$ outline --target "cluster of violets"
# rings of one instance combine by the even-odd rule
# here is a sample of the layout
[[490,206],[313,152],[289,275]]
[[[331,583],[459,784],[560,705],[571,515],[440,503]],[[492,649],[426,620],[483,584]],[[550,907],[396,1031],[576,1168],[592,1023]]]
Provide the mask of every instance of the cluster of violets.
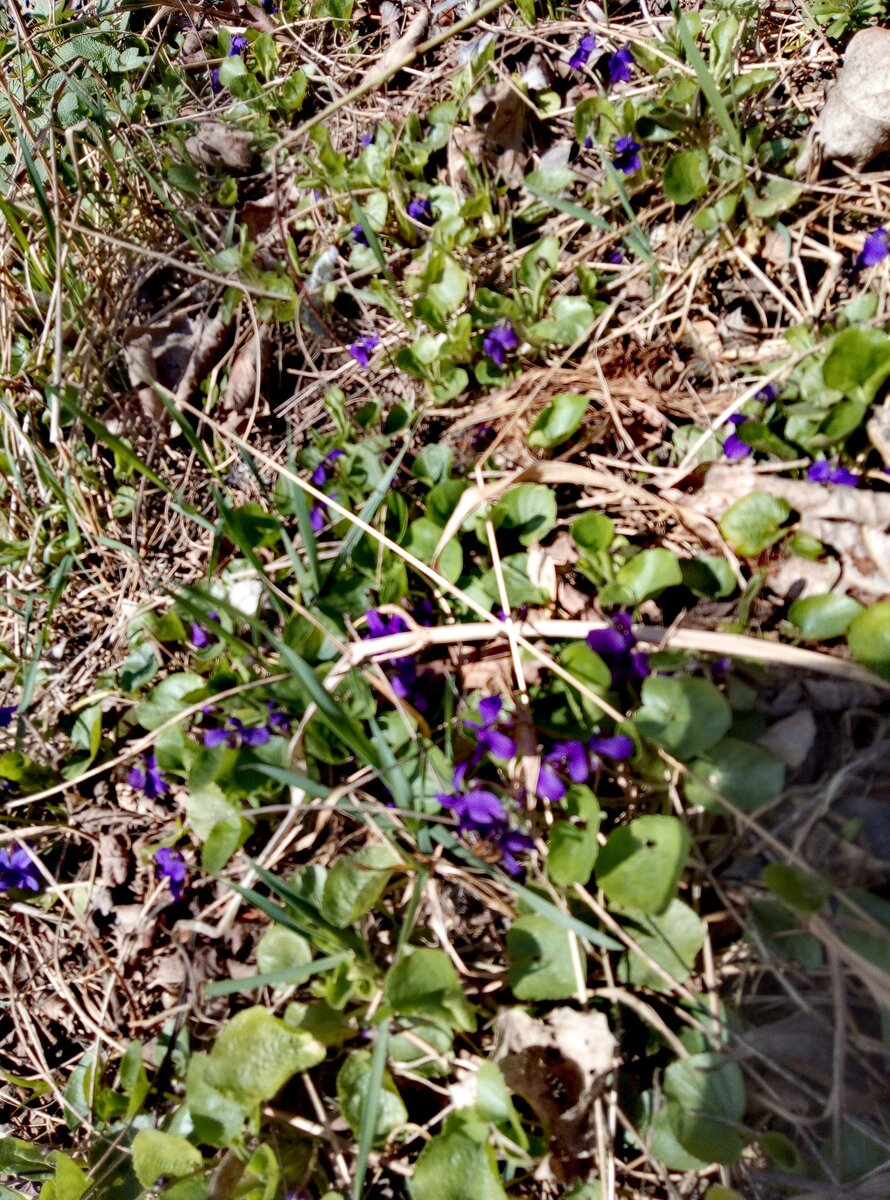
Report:
[[[604,69],[609,88],[620,82],[628,82],[631,77],[632,55],[629,47],[625,47],[613,52],[608,52],[602,55],[599,61]],[[586,66],[597,45],[596,37],[592,34],[586,34],[580,40],[569,60],[568,65],[574,70],[582,71]]]
[[[328,453],[325,457],[315,468],[310,478],[311,483],[319,489],[324,488],[329,479],[329,472],[332,465],[336,460],[345,456],[345,452],[339,449],[335,449]],[[325,525],[327,505],[322,501],[318,501],[310,511],[310,522],[313,532],[318,534]],[[337,492],[326,492],[331,499],[337,499]]]
[[[818,460],[811,463],[806,472],[807,481],[820,484],[830,484],[849,487],[856,487],[860,479],[859,475],[840,465],[834,465],[828,460]],[[728,423],[734,428],[726,437],[723,444],[723,453],[728,462],[737,461],[751,454],[753,448],[740,436],[739,429],[749,418],[738,412],[729,418]],[[765,404],[771,403],[779,397],[779,390],[774,383],[766,386],[757,393],[755,399]]]
[[[424,713],[429,708],[428,687],[432,672],[426,671],[419,672],[415,659],[410,656],[390,659],[386,661],[386,674],[394,693],[413,707],[417,712]],[[386,616],[375,610],[369,610],[365,616],[367,633],[363,636],[367,639],[379,638],[408,631],[408,624],[400,614]],[[425,620],[421,623],[429,624],[429,620]]]
[[224,724],[202,730],[202,742],[205,747],[212,748],[225,744],[232,748],[243,746],[254,748],[267,744],[273,735],[289,732],[291,725],[289,716],[279,709],[271,699],[267,704],[267,714],[265,722],[257,725],[247,726],[239,718],[230,716],[226,718]]
[[0,892],[6,892],[11,890],[38,891],[40,887],[40,874],[31,855],[28,850],[22,846],[12,851],[6,848],[0,849]]
[[[479,721],[464,720],[463,725],[474,732],[475,746],[470,759],[454,768],[452,793],[437,793],[436,798],[442,807],[454,813],[460,834],[483,839],[487,845],[498,850],[501,863],[509,874],[518,875],[523,867],[516,856],[533,849],[533,839],[510,824],[509,803],[482,781],[471,778],[486,757],[504,762],[516,757],[517,751],[512,719],[503,713],[503,700],[499,695],[482,699],[479,705]],[[554,741],[543,755],[535,790],[539,799],[552,803],[562,800],[571,784],[584,784],[603,766],[602,758],[621,761],[630,757],[635,746],[628,736],[620,734],[611,736],[595,735],[585,740],[567,739]]]

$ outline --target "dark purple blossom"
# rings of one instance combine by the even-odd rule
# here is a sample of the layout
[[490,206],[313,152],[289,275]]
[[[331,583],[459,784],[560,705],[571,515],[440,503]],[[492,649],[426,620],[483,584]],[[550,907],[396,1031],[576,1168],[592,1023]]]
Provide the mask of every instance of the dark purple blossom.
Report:
[[586,742],[578,740],[558,740],[545,755],[538,776],[537,793],[540,797],[551,802],[560,800],[567,793],[566,779],[575,784],[585,784],[592,773],[601,767],[600,755],[619,761],[626,759],[633,753],[633,743],[627,735],[594,736]]
[[41,886],[40,873],[26,848],[20,847],[12,852],[5,848],[0,849],[0,892],[17,889],[37,892]]
[[204,747],[211,748],[224,744],[232,748],[236,748],[241,745],[252,747],[260,746],[268,743],[271,737],[271,732],[268,724],[253,726],[247,726],[239,719],[235,717],[228,717],[224,726],[204,730],[202,736]]
[[262,0],[262,7],[264,12],[268,15],[276,15],[279,11],[278,7],[274,2],[274,0]]
[[[345,456],[345,451],[336,449],[327,454],[317,465],[310,476],[310,480],[314,486],[321,488],[327,483],[329,475],[329,468],[337,459]],[[318,501],[310,511],[310,524],[313,532],[317,534],[322,530],[325,524],[327,506],[324,501]],[[329,497],[333,499],[337,497],[337,492],[328,492]]]
[[496,758],[508,759],[513,757],[516,753],[515,741],[502,730],[498,728],[503,702],[502,697],[494,696],[482,700],[479,705],[480,723],[464,719],[464,726],[476,731],[476,747],[473,757],[473,762],[476,766],[487,753]]
[[352,228],[352,240],[358,245],[369,247],[369,242],[367,236],[361,224],[357,223]]
[[597,44],[595,35],[591,34],[587,34],[581,38],[568,63],[569,67],[575,70],[582,70],[586,65]]
[[632,58],[630,47],[626,47],[607,55],[605,62],[609,86],[613,86],[620,82],[630,81]]
[[409,217],[416,221],[424,221],[429,220],[432,216],[432,207],[430,201],[425,197],[417,195],[409,203],[407,207],[407,212]]
[[886,228],[881,227],[867,235],[862,249],[855,260],[855,269],[859,270],[876,266],[890,254],[890,234]]
[[614,145],[615,156],[612,161],[615,168],[626,174],[630,174],[640,169],[641,165],[641,159],[639,153],[641,147],[630,135],[617,139]]
[[223,89],[220,79],[219,67],[213,67],[210,72],[211,90],[213,95],[217,95],[221,93]]
[[624,260],[623,252],[619,249],[612,252],[607,256],[606,261],[613,265],[619,265],[623,264]]
[[361,135],[359,139],[360,144],[365,147],[372,145],[374,142],[374,134],[373,130],[368,130]]
[[130,770],[128,779],[129,783],[133,788],[142,792],[149,799],[154,799],[164,794],[169,790],[168,785],[157,763],[156,755],[152,752],[148,752],[143,757],[143,766],[134,765]]
[[[216,639],[198,622],[193,622],[191,626],[190,639],[193,646],[197,649],[204,649],[213,643]],[[207,620],[213,622],[219,623],[219,617],[215,610],[207,613]]]
[[646,653],[634,649],[638,641],[633,633],[631,620],[627,612],[619,612],[612,619],[612,627],[591,631],[587,638],[587,642],[591,649],[602,658],[611,671],[613,688],[622,683],[644,678],[650,674]]
[[155,852],[154,858],[158,877],[167,880],[173,900],[177,902],[181,899],[187,875],[187,869],[185,861],[181,853],[173,848],[164,847]]
[[483,350],[501,370],[505,365],[506,355],[518,347],[521,342],[510,321],[506,320],[494,326],[483,339]]
[[860,477],[842,466],[833,467],[828,460],[819,460],[811,464],[806,473],[808,481],[821,484],[826,483],[848,487],[857,487]]
[[771,384],[766,385],[756,393],[755,399],[765,405],[773,403],[779,397],[780,391],[779,387],[775,384]]
[[372,354],[380,342],[379,337],[374,334],[365,334],[347,347],[349,355],[363,368],[368,368]]
[[[723,448],[724,457],[729,461],[735,461],[744,457],[751,453],[752,447],[742,439],[737,432],[733,431],[727,435],[724,441]],[[728,423],[736,429],[748,419],[741,414],[736,414],[728,418]]]
[[487,832],[489,828],[505,820],[503,801],[494,793],[485,789],[472,789],[462,794],[437,794],[436,798],[443,807],[452,809],[458,819],[458,828],[461,833],[472,831]]
[[490,425],[484,424],[476,427],[471,437],[471,443],[474,450],[478,452],[486,448],[493,441],[496,436],[496,430]]
[[[386,660],[387,676],[395,694],[409,703],[419,712],[424,713],[429,707],[429,683],[433,674],[429,671],[419,671],[415,659],[409,655]],[[375,610],[369,610],[366,614],[367,638],[385,637],[394,634],[407,631],[408,626],[401,614],[394,614],[387,618]]]
[[242,56],[249,47],[249,43],[247,37],[241,34],[237,34],[232,37],[227,57]]
[[526,853],[534,848],[534,842],[531,837],[515,829],[505,828],[498,831],[498,836],[488,839],[501,850],[501,864],[511,877],[521,874],[523,867],[514,856],[519,853]]
[[269,728],[277,733],[285,733],[290,732],[291,726],[291,720],[287,713],[280,709],[274,700],[268,700],[267,703],[268,714],[267,719],[267,724]]
[[4,728],[8,728],[11,724],[17,710],[17,705],[12,705],[8,706],[0,706],[0,729]]

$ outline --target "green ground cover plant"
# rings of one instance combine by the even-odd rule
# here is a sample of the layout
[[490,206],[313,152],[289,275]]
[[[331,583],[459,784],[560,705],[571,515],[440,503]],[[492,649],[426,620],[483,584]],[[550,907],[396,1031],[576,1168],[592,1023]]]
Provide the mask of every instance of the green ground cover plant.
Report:
[[888,1175],[886,701],[890,678],[887,178],[881,163],[800,173],[801,146],[850,37],[886,19],[886,5],[714,3],[562,7],[525,0],[418,10],[338,0],[211,4],[13,1],[0,19],[1,414],[0,831],[0,1198],[10,1200],[338,1200],[649,1196],[711,1200],[883,1195]]

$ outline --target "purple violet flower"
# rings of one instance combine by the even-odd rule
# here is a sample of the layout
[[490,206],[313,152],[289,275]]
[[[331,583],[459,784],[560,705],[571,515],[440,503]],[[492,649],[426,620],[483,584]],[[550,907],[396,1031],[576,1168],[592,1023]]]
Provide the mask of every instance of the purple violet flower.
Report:
[[368,130],[361,135],[358,142],[364,147],[372,145],[374,141],[374,134],[373,130]]
[[479,704],[480,722],[468,720],[463,721],[464,726],[476,731],[476,746],[473,757],[473,765],[477,765],[486,754],[496,758],[509,759],[516,755],[516,745],[514,740],[497,727],[504,701],[498,695],[481,700]]
[[612,627],[592,631],[588,634],[587,643],[593,651],[599,655],[610,669],[612,676],[612,686],[616,688],[619,684],[645,678],[651,673],[645,652],[634,650],[637,640],[633,632],[630,616],[623,611],[616,614],[612,619]]
[[41,885],[40,873],[27,850],[21,847],[11,852],[7,848],[0,849],[0,893],[16,889],[38,892]]
[[363,368],[368,368],[372,353],[380,343],[379,337],[374,334],[365,334],[347,347],[349,355]]
[[619,249],[612,252],[607,256],[606,261],[613,265],[619,265],[623,264],[624,260],[623,252]]
[[505,821],[503,802],[496,794],[485,789],[472,789],[463,794],[436,794],[436,798],[443,807],[452,809],[458,819],[459,832],[476,831],[486,832],[492,826]]
[[428,198],[417,195],[409,203],[407,207],[407,215],[417,222],[429,220],[432,216],[432,207]]
[[534,848],[534,842],[531,837],[516,830],[507,828],[500,831],[498,836],[490,839],[497,845],[501,852],[501,864],[510,876],[520,875],[523,868],[514,855],[518,853],[526,853]]
[[262,7],[264,12],[268,15],[276,15],[279,11],[278,7],[274,2],[274,0],[262,0]]
[[[198,622],[193,622],[191,626],[190,639],[193,646],[197,649],[204,649],[213,643],[216,639]],[[207,613],[207,620],[214,622],[219,623],[219,616],[214,610]]]
[[228,717],[224,726],[215,728],[208,728],[202,732],[203,745],[209,749],[226,743],[231,749],[243,745],[249,747],[255,747],[267,744],[271,737],[269,725],[246,726],[241,720],[235,717]]
[[221,93],[223,89],[220,79],[219,67],[213,67],[210,72],[211,91],[213,95],[217,95]]
[[575,70],[582,70],[586,65],[592,53],[596,47],[596,37],[592,34],[587,34],[580,39],[579,43],[568,62],[569,67]]
[[12,705],[8,706],[0,706],[0,729],[4,728],[8,728],[11,724],[17,710],[17,705]]
[[812,463],[806,472],[807,478],[810,482],[822,484],[826,483],[848,487],[857,487],[860,476],[841,466],[832,467],[828,460],[819,460]]
[[608,54],[606,58],[606,68],[608,75],[608,82],[610,87],[620,82],[628,82],[631,78],[632,55],[629,46],[612,53]]
[[[317,465],[310,476],[310,480],[313,485],[319,488],[323,487],[328,481],[328,470],[332,463],[337,459],[345,456],[345,451],[336,449],[328,453]],[[327,506],[323,501],[319,501],[312,508],[310,512],[310,525],[313,533],[318,534],[325,526]],[[337,497],[337,492],[328,492],[329,497],[333,499]]]
[[274,700],[268,700],[267,703],[268,714],[267,719],[267,726],[272,730],[282,733],[290,732],[291,726],[291,720],[288,714],[279,708]]
[[164,847],[155,852],[154,857],[157,875],[168,882],[173,902],[178,902],[182,896],[187,875],[187,869],[185,861],[181,853],[173,848]]
[[779,387],[775,384],[771,383],[760,389],[756,394],[755,399],[765,405],[772,403],[779,397],[780,391]]
[[[737,432],[733,431],[726,436],[723,445],[724,457],[729,461],[735,461],[744,457],[751,453],[752,447],[740,437]],[[741,414],[736,414],[728,418],[728,423],[736,429],[746,422],[747,418]]]
[[640,169],[641,165],[641,159],[639,153],[641,147],[630,135],[617,139],[614,145],[615,156],[612,161],[615,168],[628,175]]
[[601,766],[600,755],[619,761],[630,757],[634,748],[632,740],[626,735],[599,736],[595,735],[585,743],[578,740],[556,741],[544,757],[538,776],[537,793],[541,798],[552,802],[560,800],[566,794],[567,788],[565,777],[576,785],[586,783],[592,771],[599,770]]
[[890,234],[886,228],[880,226],[878,229],[867,235],[862,249],[855,259],[854,268],[858,270],[875,266],[884,260],[890,253]]
[[373,609],[365,613],[366,625],[368,632],[364,637],[369,638],[375,638],[384,637],[408,631],[408,626],[403,617],[397,613],[387,617]]
[[355,244],[367,247],[370,245],[366,234],[361,224],[357,223],[352,228],[352,239]]
[[243,34],[237,34],[232,37],[227,57],[242,56],[249,47],[248,39]]
[[[401,656],[386,660],[387,676],[395,694],[409,703],[421,714],[429,708],[429,683],[432,677],[432,672],[428,671],[419,672],[414,658],[409,656]],[[376,638],[407,631],[408,626],[401,614],[394,614],[387,618],[375,610],[369,610],[366,614],[367,633],[364,638]]]
[[142,792],[149,799],[155,799],[164,794],[170,789],[157,763],[156,755],[151,751],[143,755],[143,768],[134,764],[129,773],[128,782],[133,788]]
[[483,350],[494,362],[498,368],[503,369],[505,365],[507,353],[516,349],[521,342],[510,321],[506,320],[494,326],[483,339]]

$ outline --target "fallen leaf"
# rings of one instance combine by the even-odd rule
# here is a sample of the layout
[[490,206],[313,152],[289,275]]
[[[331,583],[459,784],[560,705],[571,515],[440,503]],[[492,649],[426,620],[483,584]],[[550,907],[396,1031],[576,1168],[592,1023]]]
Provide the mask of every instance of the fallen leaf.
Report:
[[198,127],[197,132],[186,140],[185,148],[195,164],[206,169],[213,169],[220,164],[232,171],[245,172],[250,170],[253,160],[251,145],[253,141],[253,134],[219,122],[207,122]]
[[548,1133],[553,1170],[559,1179],[567,1181],[589,1172],[595,1148],[594,1103],[604,1091],[606,1079],[614,1064],[616,1042],[604,1014],[592,1011],[580,1012],[565,1007],[552,1010],[544,1019],[536,1019],[519,1009],[502,1010],[497,1019],[494,1059],[500,1067],[508,1087],[525,1098]]

